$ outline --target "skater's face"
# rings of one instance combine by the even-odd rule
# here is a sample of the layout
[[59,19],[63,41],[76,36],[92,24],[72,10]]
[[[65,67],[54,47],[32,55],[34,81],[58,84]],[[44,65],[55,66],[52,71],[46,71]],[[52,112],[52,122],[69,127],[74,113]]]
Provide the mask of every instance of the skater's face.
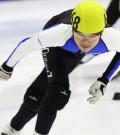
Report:
[[78,47],[79,47],[81,51],[86,52],[87,52],[95,47],[99,41],[100,37],[102,32],[97,33],[93,34],[84,34],[77,31],[73,30],[74,40]]

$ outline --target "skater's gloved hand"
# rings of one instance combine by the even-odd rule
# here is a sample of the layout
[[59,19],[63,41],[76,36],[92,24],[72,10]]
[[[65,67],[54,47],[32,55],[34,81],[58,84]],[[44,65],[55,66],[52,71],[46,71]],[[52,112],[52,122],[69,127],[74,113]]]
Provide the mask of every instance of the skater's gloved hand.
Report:
[[99,100],[101,99],[104,94],[104,93],[106,89],[106,84],[104,84],[104,83],[100,81],[97,81],[93,84],[92,85],[90,88],[89,93],[91,95],[93,95],[86,100],[91,104],[94,104]]
[[0,70],[0,80],[5,80],[5,81],[9,79],[11,76],[13,72],[13,68],[8,66],[4,63],[4,64],[1,65]]

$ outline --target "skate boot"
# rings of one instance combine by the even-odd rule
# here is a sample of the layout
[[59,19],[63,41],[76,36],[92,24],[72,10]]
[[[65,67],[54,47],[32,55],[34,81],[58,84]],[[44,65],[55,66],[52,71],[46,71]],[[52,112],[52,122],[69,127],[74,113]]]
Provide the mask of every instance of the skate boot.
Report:
[[14,129],[9,125],[8,125],[1,131],[0,135],[19,135],[19,131],[17,131]]

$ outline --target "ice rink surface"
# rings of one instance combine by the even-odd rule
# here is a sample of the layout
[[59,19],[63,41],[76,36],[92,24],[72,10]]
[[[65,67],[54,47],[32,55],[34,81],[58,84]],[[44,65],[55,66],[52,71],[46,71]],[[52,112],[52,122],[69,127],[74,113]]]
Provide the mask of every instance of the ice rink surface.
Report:
[[[120,101],[113,101],[112,99],[115,92],[120,92],[120,83],[119,85],[120,78],[112,82],[108,85],[107,90],[104,97],[95,105],[91,105],[86,101],[89,96],[88,91],[92,83],[100,76],[107,66],[115,53],[114,51],[109,53],[98,56],[92,60],[85,64],[81,65],[73,71],[70,75],[70,87],[72,94],[69,102],[67,106],[63,110],[59,112],[56,120],[50,132],[50,135],[120,135]],[[80,0],[63,0],[59,1],[51,0],[33,0],[19,1],[14,1],[0,2],[0,65],[8,57],[11,52],[21,39],[28,37],[40,31],[47,20],[54,15],[59,13],[63,11],[74,7]],[[23,99],[23,96],[27,88],[37,76],[43,68],[43,63],[40,50],[32,53],[25,58],[14,68],[14,72],[12,77],[6,82],[0,81],[0,130],[6,125],[15,114],[18,110]],[[21,135],[32,135],[34,130],[36,117],[27,124],[21,132]],[[106,7],[108,6],[109,0],[98,0]],[[118,21],[115,26],[118,29],[120,29],[120,21]]]

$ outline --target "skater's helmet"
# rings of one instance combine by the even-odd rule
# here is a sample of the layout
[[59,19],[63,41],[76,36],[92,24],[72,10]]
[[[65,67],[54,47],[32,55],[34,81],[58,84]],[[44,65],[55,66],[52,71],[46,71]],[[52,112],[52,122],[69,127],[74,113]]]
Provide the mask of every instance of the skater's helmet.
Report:
[[107,17],[106,12],[103,6],[99,3],[94,0],[86,0],[82,1],[74,8],[71,16],[71,20],[73,29],[79,32],[85,33],[86,34],[90,34],[97,33],[103,31],[104,27],[105,28],[107,21]]

